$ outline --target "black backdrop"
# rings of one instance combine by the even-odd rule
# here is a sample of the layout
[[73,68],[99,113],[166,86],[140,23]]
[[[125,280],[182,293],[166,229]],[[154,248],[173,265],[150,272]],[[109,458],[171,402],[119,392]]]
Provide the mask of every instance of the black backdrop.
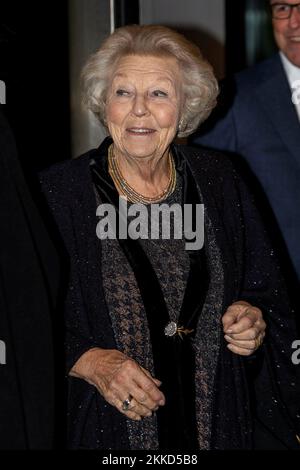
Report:
[[[70,139],[69,62],[68,0],[64,0],[52,2],[48,0],[43,2],[34,1],[26,2],[20,2],[16,0],[5,0],[1,2],[0,17],[0,80],[5,80],[7,92],[7,103],[3,108],[14,132],[22,165],[26,173],[33,174],[35,170],[44,168],[58,161],[71,157]],[[133,0],[129,2],[121,0],[115,0],[115,23],[116,27],[131,23],[139,23],[139,0]]]
[[[273,38],[271,14],[268,0],[225,0],[226,12],[226,49],[225,53],[226,71],[227,76],[237,72],[256,63],[270,56],[277,49]],[[251,35],[254,35],[255,39],[254,43],[248,36],[247,30],[251,29]],[[251,55],[250,51],[251,47],[255,49]],[[250,61],[250,55],[252,56]]]
[[47,1],[41,2],[21,2],[14,0],[1,2],[0,31],[0,80],[5,80],[7,93],[6,100],[6,105],[2,107],[10,123],[16,138],[20,160],[25,170],[39,169],[70,156],[70,134],[68,42],[68,1],[54,2]]
[[[68,158],[71,156],[70,143],[69,62],[68,25],[68,0],[57,2],[43,1],[20,2],[16,0],[2,0],[0,12],[0,79],[5,81],[7,89],[7,103],[4,110],[14,131],[22,164],[25,169],[43,168],[54,162]],[[245,12],[254,5],[250,0],[226,0],[226,64],[227,74],[240,70],[246,66],[247,37],[245,31]],[[115,23],[117,27],[126,24],[139,22],[139,0],[115,0]],[[261,1],[261,9],[266,2]]]

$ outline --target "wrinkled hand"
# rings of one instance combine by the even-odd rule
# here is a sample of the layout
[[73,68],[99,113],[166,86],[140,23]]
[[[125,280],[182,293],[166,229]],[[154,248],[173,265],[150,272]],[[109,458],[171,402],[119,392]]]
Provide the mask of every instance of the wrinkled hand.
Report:
[[266,323],[264,322],[261,310],[244,301],[238,301],[229,306],[222,318],[223,330],[225,334],[225,338],[228,343],[227,347],[233,352],[240,355],[248,356],[254,353],[260,346],[265,335]]
[[[114,406],[122,413],[134,420],[139,420],[143,417],[151,416],[153,411],[164,405],[165,401],[164,394],[158,389],[162,382],[152,377],[150,373],[133,360],[128,357],[121,352],[116,350],[109,350],[98,348],[93,348],[82,355],[71,370],[70,375],[83,379],[95,386],[108,403]],[[132,397],[128,410],[122,409],[122,403],[130,397]]]

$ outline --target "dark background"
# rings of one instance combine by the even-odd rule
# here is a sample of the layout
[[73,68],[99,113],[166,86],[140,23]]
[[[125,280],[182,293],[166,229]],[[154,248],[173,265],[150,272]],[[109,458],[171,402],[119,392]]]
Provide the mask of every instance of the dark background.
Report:
[[[7,116],[15,135],[21,163],[26,173],[30,174],[53,163],[71,157],[70,120],[69,51],[69,30],[68,1],[52,2],[21,2],[12,0],[1,2],[0,19],[0,79],[6,82],[7,104],[1,107]],[[227,75],[235,72],[250,64],[247,58],[247,11],[254,9],[264,9],[266,4],[265,0],[226,0],[226,67]],[[115,0],[115,23],[116,27],[126,24],[139,22],[139,0]],[[264,46],[265,42],[261,41],[261,31],[257,30],[257,52],[254,60],[259,60],[272,53],[272,46]],[[263,31],[263,35],[271,36],[271,25]],[[256,24],[249,26],[255,28]]]
[[1,3],[0,30],[0,79],[6,82],[6,104],[2,108],[9,120],[14,132],[22,165],[27,170],[44,167],[53,162],[70,157],[69,96],[68,32],[68,2],[19,2],[12,0]]
[[[225,6],[226,8],[226,15],[225,19],[226,25],[226,50],[225,54],[226,72],[227,75],[233,74],[266,58],[276,51],[276,46],[273,37],[272,22],[270,12],[269,0],[226,0]],[[249,31],[255,39],[251,41],[249,35]]]

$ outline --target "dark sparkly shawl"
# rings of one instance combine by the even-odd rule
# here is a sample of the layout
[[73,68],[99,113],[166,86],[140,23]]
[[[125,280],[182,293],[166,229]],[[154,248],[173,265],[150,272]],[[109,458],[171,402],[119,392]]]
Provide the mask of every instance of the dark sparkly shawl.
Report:
[[[135,439],[131,438],[131,448],[147,448],[155,442],[154,438],[147,438],[154,423],[157,430],[160,449],[202,449],[209,448],[211,429],[211,414],[212,403],[211,396],[207,391],[212,388],[216,369],[216,359],[207,361],[207,357],[216,356],[220,340],[219,327],[221,316],[221,301],[223,294],[221,255],[212,252],[216,242],[206,219],[207,230],[205,243],[203,249],[186,251],[189,261],[189,273],[182,303],[177,306],[176,321],[178,325],[191,331],[189,335],[167,337],[163,330],[170,320],[165,298],[155,270],[143,247],[144,243],[138,240],[127,239],[118,240],[119,247],[127,258],[117,262],[128,265],[129,271],[120,283],[125,283],[133,270],[137,286],[133,290],[132,296],[139,298],[147,317],[144,321],[144,330],[148,330],[152,342],[146,349],[152,360],[154,375],[162,381],[161,389],[167,398],[165,406],[159,409],[151,423],[147,419],[128,428],[135,428]],[[108,139],[101,147],[103,154],[95,160],[91,159],[91,171],[95,187],[102,202],[112,204],[118,209],[119,196],[109,175],[107,165],[107,147],[110,143]],[[198,188],[189,168],[180,154],[174,150],[173,155],[177,172],[180,176],[183,185],[180,205],[189,204],[194,207],[201,202]],[[104,263],[103,272],[111,278],[115,279],[119,266],[112,261],[115,271]],[[134,358],[139,339],[138,334],[132,350],[126,350],[127,355]],[[209,351],[200,347],[204,344],[204,337],[212,346]],[[115,322],[109,304],[109,311],[114,327],[114,335],[117,335]],[[105,250],[110,249],[102,244],[102,253],[105,258]],[[116,245],[114,256],[119,258]],[[175,276],[172,283],[176,285],[177,280]],[[147,335],[142,338],[147,343]],[[140,321],[143,325],[142,311]]]
[[[222,261],[223,284],[222,313],[235,300],[244,299],[261,308],[268,325],[268,333],[264,345],[252,361],[231,353],[221,335],[221,324],[219,324],[220,343],[217,350],[203,335],[202,346],[210,360],[216,361],[216,373],[211,389],[206,392],[212,396],[211,434],[209,438],[209,449],[248,449],[253,447],[253,437],[258,423],[275,442],[286,448],[298,448],[295,436],[295,421],[297,402],[295,367],[290,360],[292,343],[295,337],[292,315],[275,256],[270,247],[251,197],[226,157],[208,151],[174,146],[172,151],[179,152],[191,170],[200,189],[205,207]],[[66,349],[68,371],[84,352],[92,347],[117,348],[104,296],[101,275],[101,242],[95,237],[96,217],[96,204],[89,166],[91,158],[98,159],[101,155],[101,147],[76,160],[63,163],[49,169],[42,177],[43,189],[55,218],[70,260],[70,280],[65,307],[67,332]],[[105,402],[97,391],[83,380],[70,378],[69,393],[69,447],[76,448],[129,449],[126,420],[118,411]],[[211,305],[212,313],[216,305]]]

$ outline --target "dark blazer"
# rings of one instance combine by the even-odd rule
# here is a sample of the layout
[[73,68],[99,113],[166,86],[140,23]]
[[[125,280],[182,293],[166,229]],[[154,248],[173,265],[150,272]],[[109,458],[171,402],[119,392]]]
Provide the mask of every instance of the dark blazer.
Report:
[[[219,150],[232,152],[243,157],[258,182],[257,195],[265,221],[269,226],[269,231],[280,247],[284,258],[286,247],[297,275],[300,280],[300,213],[300,123],[294,106],[291,99],[291,91],[278,53],[269,59],[251,68],[236,75],[233,81],[228,80],[223,86],[219,105],[208,122],[201,127],[199,133],[192,138],[193,144],[201,145]],[[276,236],[279,227],[283,240]],[[254,178],[251,182],[253,190],[256,184]],[[274,219],[270,214],[270,208],[273,213]]]
[[[271,250],[252,200],[227,158],[214,153],[185,147],[173,146],[173,152],[179,152],[185,165],[189,165],[201,189],[206,210],[210,217],[222,258],[225,281],[224,289],[223,310],[235,300],[244,299],[262,308],[268,324],[269,333],[259,359],[260,371],[255,376],[255,386],[259,399],[252,405],[249,398],[250,389],[246,376],[245,361],[243,357],[232,354],[228,349],[225,341],[221,340],[214,394],[213,434],[211,438],[211,448],[252,448],[252,437],[253,416],[251,410],[253,405],[267,429],[275,429],[275,445],[297,449],[294,419],[298,402],[295,380],[296,369],[290,361],[290,345],[295,336],[291,312],[289,308],[284,286],[280,277],[275,256],[270,256]],[[41,175],[41,184],[60,232],[70,265],[69,284],[66,296],[65,310],[67,331],[66,344],[67,372],[85,351],[93,347],[117,348],[104,295],[101,277],[101,243],[96,236],[96,202],[89,165],[91,160],[105,158],[104,144],[100,148],[91,151],[77,159],[54,166]],[[74,448],[129,449],[129,444],[125,417],[105,401],[95,388],[81,379],[69,378],[69,447]],[[277,390],[278,384],[285,384],[281,391]],[[282,366],[275,368],[273,360]],[[282,325],[278,335],[278,324]]]

